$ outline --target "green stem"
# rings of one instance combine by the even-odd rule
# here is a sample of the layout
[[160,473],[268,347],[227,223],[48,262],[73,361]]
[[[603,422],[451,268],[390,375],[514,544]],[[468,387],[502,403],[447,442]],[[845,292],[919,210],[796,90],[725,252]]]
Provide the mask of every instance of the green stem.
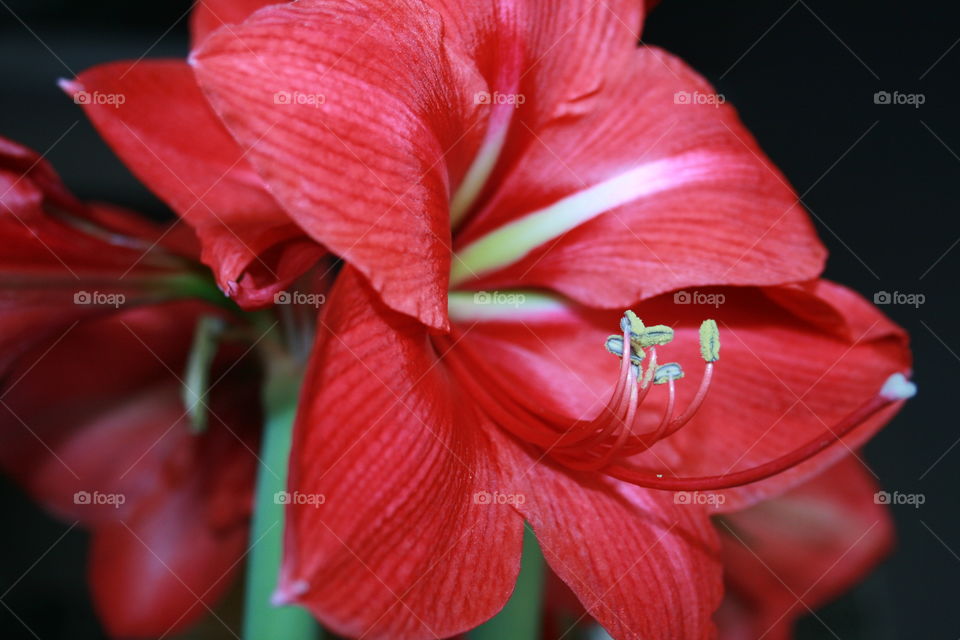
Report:
[[322,629],[305,609],[293,606],[274,607],[270,600],[277,584],[282,551],[284,516],[284,505],[275,496],[286,489],[287,471],[293,425],[302,375],[300,369],[289,358],[269,358],[264,398],[266,419],[261,450],[261,462],[258,468],[254,513],[251,529],[251,548],[247,560],[246,595],[243,640],[314,640],[322,637]]
[[503,638],[540,638],[540,629],[542,605],[542,592],[544,577],[544,561],[541,549],[532,530],[527,527],[524,532],[523,550],[521,570],[512,595],[503,609],[492,619],[469,633],[470,640],[499,640]]

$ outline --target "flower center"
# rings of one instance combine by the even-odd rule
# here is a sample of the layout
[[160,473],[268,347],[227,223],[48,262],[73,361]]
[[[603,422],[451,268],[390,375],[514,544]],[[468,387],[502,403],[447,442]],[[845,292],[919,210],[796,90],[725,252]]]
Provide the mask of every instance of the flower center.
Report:
[[[838,441],[879,410],[915,394],[917,388],[900,373],[892,374],[878,394],[821,434],[797,448],[771,461],[740,471],[713,476],[679,477],[668,471],[637,468],[632,459],[678,431],[692,419],[707,397],[720,351],[719,329],[713,319],[704,320],[699,331],[700,355],[705,364],[698,389],[687,406],[678,413],[676,403],[676,384],[685,374],[681,365],[674,362],[659,364],[657,348],[672,342],[674,331],[665,325],[646,326],[634,312],[626,311],[620,322],[621,333],[609,336],[602,344],[607,351],[620,359],[618,379],[609,400],[595,419],[572,421],[544,410],[498,383],[499,378],[482,360],[465,351],[449,360],[460,380],[479,401],[497,424],[515,436],[542,449],[545,454],[572,469],[600,472],[646,488],[681,491],[719,490],[751,483],[773,476],[806,460]],[[642,424],[637,412],[653,386],[665,386],[667,397],[663,414],[655,424]]]

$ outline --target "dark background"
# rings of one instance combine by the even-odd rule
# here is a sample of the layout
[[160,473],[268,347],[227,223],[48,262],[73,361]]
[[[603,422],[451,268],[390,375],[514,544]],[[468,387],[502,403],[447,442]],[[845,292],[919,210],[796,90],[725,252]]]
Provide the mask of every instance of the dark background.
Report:
[[[957,603],[960,542],[956,465],[960,462],[957,399],[947,388],[960,374],[957,289],[960,231],[957,203],[960,186],[960,127],[957,123],[960,20],[947,2],[666,0],[648,20],[643,40],[676,53],[715,83],[801,194],[831,252],[826,274],[871,298],[878,291],[924,294],[923,306],[890,305],[884,309],[912,333],[920,395],[866,448],[866,458],[888,491],[925,494],[924,506],[893,506],[899,533],[899,549],[857,590],[818,614],[825,624],[811,618],[800,625],[803,638],[894,638],[955,639],[960,637],[960,607]],[[80,197],[111,200],[162,217],[166,209],[132,178],[95,134],[77,107],[54,84],[94,64],[118,59],[185,55],[188,2],[0,0],[0,133],[43,152]],[[84,586],[84,533],[67,527],[47,517],[6,481],[0,481],[0,638],[32,637],[18,617],[43,640],[101,638]],[[877,91],[924,95],[923,106],[874,104]]]

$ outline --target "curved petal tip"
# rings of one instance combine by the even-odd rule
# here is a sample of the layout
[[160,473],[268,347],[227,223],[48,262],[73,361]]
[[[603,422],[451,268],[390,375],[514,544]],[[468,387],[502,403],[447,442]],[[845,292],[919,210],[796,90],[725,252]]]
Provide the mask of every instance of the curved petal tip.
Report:
[[65,78],[59,78],[57,81],[57,85],[66,93],[71,96],[73,96],[79,92],[84,90],[84,86],[78,81]]
[[917,391],[917,385],[910,381],[901,373],[895,373],[890,376],[884,384],[880,392],[881,396],[892,401],[909,399],[916,395]]

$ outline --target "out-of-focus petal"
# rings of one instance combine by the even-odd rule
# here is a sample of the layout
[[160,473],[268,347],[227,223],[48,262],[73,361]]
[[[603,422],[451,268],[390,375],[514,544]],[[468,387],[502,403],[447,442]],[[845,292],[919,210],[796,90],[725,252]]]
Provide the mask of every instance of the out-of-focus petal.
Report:
[[212,376],[218,382],[205,401],[209,406],[208,428],[202,435],[191,432],[180,381],[195,322],[205,308],[192,302],[123,311],[104,319],[87,321],[62,337],[23,356],[6,378],[0,422],[6,435],[0,455],[0,465],[47,509],[67,520],[73,520],[92,530],[93,544],[90,567],[95,603],[108,630],[117,637],[157,637],[193,622],[215,601],[230,584],[245,546],[255,470],[259,420],[256,367],[237,352],[217,361]]
[[[107,63],[85,71],[64,86],[81,103],[97,129],[132,171],[184,220],[194,228],[203,246],[202,260],[214,270],[221,288],[245,307],[259,307],[271,303],[274,295],[321,258],[325,250],[307,238],[275,201],[241,149],[215,115],[199,89],[188,64],[174,60]],[[97,96],[114,96],[113,103]]]
[[893,541],[893,524],[887,507],[876,500],[878,486],[857,458],[848,457],[819,476],[779,497],[759,504],[745,511],[724,515],[718,525],[723,543],[723,556],[727,587],[726,599],[717,616],[722,640],[750,640],[758,637],[786,640],[792,637],[792,628],[797,618],[825,604],[854,585],[888,553]]

